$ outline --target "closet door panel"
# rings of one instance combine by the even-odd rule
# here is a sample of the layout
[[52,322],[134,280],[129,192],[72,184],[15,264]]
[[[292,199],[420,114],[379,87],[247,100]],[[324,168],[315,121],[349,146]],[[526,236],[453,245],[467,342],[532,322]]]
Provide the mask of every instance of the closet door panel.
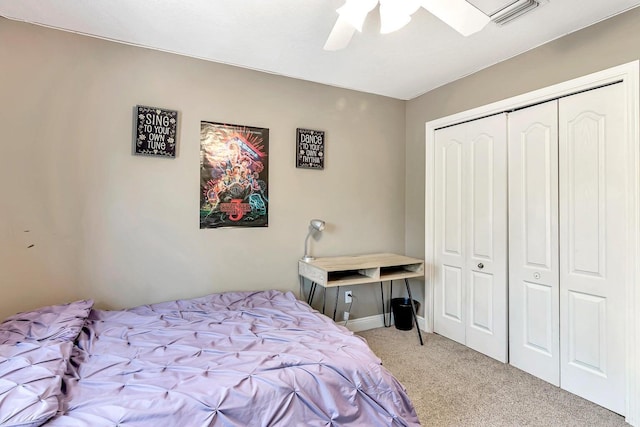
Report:
[[[553,319],[557,319],[558,314],[554,307],[554,302],[558,302],[558,295],[554,295],[554,287],[548,285],[530,282],[523,282],[524,293],[524,299],[522,308],[522,315],[525,320],[524,330],[522,330],[524,347],[550,359],[556,358],[554,363],[549,362],[551,366],[550,372],[553,374],[549,379],[544,378],[555,385],[559,384],[559,362],[557,348],[558,350],[558,325],[553,323]],[[543,319],[536,323],[535,319]]]
[[469,288],[470,294],[470,310],[469,317],[470,327],[474,328],[487,334],[492,334],[494,330],[493,323],[493,289],[494,287],[492,275],[473,271],[470,276],[471,279]]
[[607,369],[606,350],[607,341],[606,330],[606,299],[604,298],[578,292],[568,292],[568,309],[569,319],[567,336],[571,339],[567,344],[568,357],[569,363],[580,368],[585,371],[598,376],[606,376]]
[[[493,258],[493,220],[492,216],[493,206],[493,177],[494,155],[493,151],[494,139],[483,132],[470,142],[469,148],[470,154],[470,170],[471,178],[469,182],[470,200],[468,213],[469,237],[468,247],[470,256],[468,281],[469,301],[469,327],[489,335],[493,333],[493,286],[494,279],[491,262]],[[477,267],[480,263],[484,266],[481,270]]]
[[464,151],[466,135],[466,126],[464,124],[436,131],[435,150],[435,170],[436,174],[435,191],[435,246],[434,331],[440,334],[463,344],[465,343],[465,285],[464,260],[466,255],[463,241],[464,235],[464,199],[466,195],[465,187],[463,183],[465,178],[464,167],[465,156]]
[[434,331],[501,361],[507,360],[506,217],[506,115],[502,114],[438,130],[435,134],[435,179],[434,186],[435,234],[434,251],[435,255],[434,276]]
[[605,125],[605,115],[586,110],[580,112],[566,124],[566,159],[568,170],[567,178],[568,214],[568,273],[572,275],[585,275],[603,278],[605,274],[604,267],[606,247],[605,235],[606,231],[606,180]]
[[509,360],[512,365],[558,386],[560,377],[559,332],[559,271],[558,248],[558,163],[557,100],[513,112],[509,116]]
[[465,185],[469,191],[466,215],[467,281],[467,308],[468,314],[466,336],[467,346],[503,362],[507,361],[507,199],[507,152],[506,115],[502,114],[468,122],[468,160],[467,167],[469,178]]
[[471,179],[468,185],[470,190],[469,195],[470,199],[469,214],[470,235],[469,236],[471,253],[474,259],[483,259],[489,261],[493,260],[493,218],[492,214],[494,198],[493,178],[494,172],[494,140],[492,136],[482,133],[472,140],[469,146],[471,164],[470,169]]
[[561,387],[621,414],[625,412],[625,375],[624,316],[626,284],[629,279],[628,274],[630,240],[628,211],[630,170],[627,150],[624,95],[622,85],[617,84],[564,98],[559,101],[560,136],[560,216],[561,346]]
[[[442,317],[450,320],[460,327],[463,325],[463,321],[462,280],[463,273],[460,267],[443,264],[442,269],[443,276],[442,279],[442,293],[440,300],[442,304]],[[460,340],[464,340],[461,336]]]

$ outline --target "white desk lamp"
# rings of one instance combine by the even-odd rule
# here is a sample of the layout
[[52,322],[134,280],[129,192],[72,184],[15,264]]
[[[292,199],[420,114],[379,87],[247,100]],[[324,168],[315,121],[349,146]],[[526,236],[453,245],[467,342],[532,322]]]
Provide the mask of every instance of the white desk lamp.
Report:
[[302,259],[304,261],[310,261],[315,259],[313,256],[309,255],[308,249],[308,245],[310,237],[315,234],[324,230],[325,226],[325,221],[318,219],[311,219],[309,227],[309,231],[306,237],[305,242],[305,248],[304,255]]

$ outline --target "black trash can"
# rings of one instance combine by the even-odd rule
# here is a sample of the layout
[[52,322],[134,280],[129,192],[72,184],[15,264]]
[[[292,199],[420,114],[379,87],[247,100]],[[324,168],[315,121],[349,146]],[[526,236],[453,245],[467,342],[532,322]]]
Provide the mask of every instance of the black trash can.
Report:
[[[398,329],[407,331],[413,329],[413,315],[409,298],[393,298],[391,301],[391,305],[395,326]],[[417,300],[413,300],[416,312],[418,311],[420,304]]]

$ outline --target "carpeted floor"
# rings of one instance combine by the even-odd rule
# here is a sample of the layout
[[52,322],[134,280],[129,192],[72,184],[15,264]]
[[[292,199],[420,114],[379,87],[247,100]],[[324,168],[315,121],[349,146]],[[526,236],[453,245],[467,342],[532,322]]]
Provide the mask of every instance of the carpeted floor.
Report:
[[420,347],[416,330],[402,331],[391,327],[364,331],[357,333],[366,339],[373,350],[383,361],[383,365],[393,373],[406,388],[423,426],[617,426],[627,426],[623,417],[545,382],[507,364],[503,364],[439,335],[422,333],[426,344]]

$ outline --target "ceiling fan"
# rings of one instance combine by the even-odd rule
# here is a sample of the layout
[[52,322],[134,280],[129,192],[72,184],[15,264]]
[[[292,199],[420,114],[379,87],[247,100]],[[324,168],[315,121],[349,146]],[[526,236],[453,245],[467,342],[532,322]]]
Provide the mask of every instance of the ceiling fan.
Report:
[[398,30],[411,21],[411,15],[417,11],[421,6],[464,36],[470,35],[480,30],[490,21],[490,17],[486,15],[465,0],[345,0],[345,4],[337,9],[339,16],[324,46],[324,50],[338,50],[344,48],[348,45],[356,30],[361,32],[363,24],[367,16],[379,3],[381,27],[380,32],[384,34]]

